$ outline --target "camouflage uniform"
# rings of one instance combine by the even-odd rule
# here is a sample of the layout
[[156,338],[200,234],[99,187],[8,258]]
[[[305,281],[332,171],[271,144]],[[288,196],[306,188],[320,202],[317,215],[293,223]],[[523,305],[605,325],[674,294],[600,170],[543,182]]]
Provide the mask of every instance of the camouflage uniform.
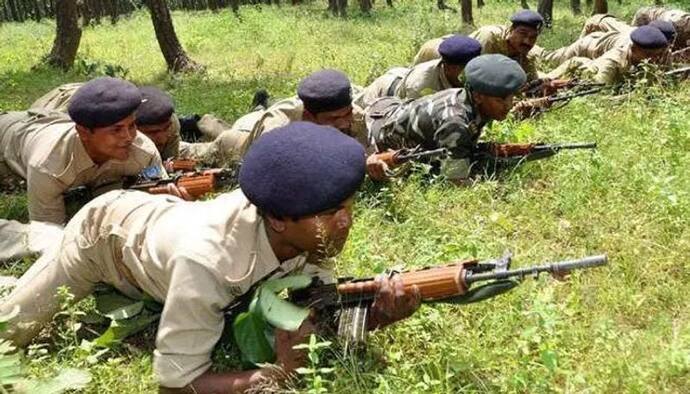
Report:
[[629,46],[631,42],[629,32],[625,33],[613,31],[609,32],[594,32],[579,39],[572,44],[547,53],[543,58],[546,61],[559,65],[574,57],[582,57],[590,59],[595,59],[601,56],[608,51],[617,47],[624,47]]
[[663,20],[673,23],[677,33],[676,39],[672,50],[679,50],[690,46],[690,13],[676,9],[668,9],[661,7],[643,7],[637,11],[633,18],[632,23],[633,26],[640,26],[648,24],[655,20]]
[[[482,46],[482,54],[501,54],[509,57],[518,62],[527,75],[527,80],[531,81],[539,78],[536,64],[539,57],[544,53],[544,49],[535,45],[527,56],[510,57],[509,53],[507,43],[507,38],[510,33],[511,27],[500,25],[490,25],[479,28],[468,36],[480,42]],[[444,39],[452,35],[447,35],[440,38],[430,40],[423,44],[414,59],[413,64],[417,64],[440,58],[438,47]]]
[[442,162],[441,172],[450,179],[463,179],[469,176],[472,154],[486,121],[482,120],[472,102],[471,95],[464,89],[447,89],[432,95],[416,100],[404,102],[396,98],[381,98],[366,110],[366,122],[370,132],[369,136],[370,142],[379,151],[385,151],[389,149],[412,148],[418,146],[425,149],[447,148],[452,156]]
[[625,34],[629,34],[634,28],[612,15],[608,14],[596,14],[587,19],[583,27],[580,37],[580,39],[594,32],[617,32]]

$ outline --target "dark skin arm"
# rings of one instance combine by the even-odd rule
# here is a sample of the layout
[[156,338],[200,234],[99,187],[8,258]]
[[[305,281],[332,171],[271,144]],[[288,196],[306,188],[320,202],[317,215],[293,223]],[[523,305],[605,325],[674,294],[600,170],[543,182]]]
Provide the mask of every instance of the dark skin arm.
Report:
[[163,394],[211,394],[242,393],[266,379],[281,381],[293,373],[295,369],[303,365],[307,354],[302,350],[296,350],[292,347],[305,341],[314,331],[314,325],[310,320],[306,320],[299,329],[294,332],[290,332],[278,329],[275,330],[276,350],[276,362],[279,367],[273,368],[263,368],[246,371],[218,373],[208,371],[199,376],[188,386],[181,388],[167,388],[159,385],[159,393]]
[[[215,373],[208,371],[199,376],[188,386],[181,388],[173,388],[159,387],[159,393],[172,394],[184,393],[195,394],[212,394],[241,393],[265,379],[283,380],[293,373],[296,368],[304,365],[306,358],[306,353],[302,350],[294,350],[293,346],[305,342],[315,330],[314,326],[311,321],[307,319],[297,331],[290,332],[275,329],[277,363],[281,368],[266,368],[237,372]],[[396,276],[389,278],[381,275],[376,278],[379,288],[370,312],[369,329],[375,329],[384,327],[409,316],[417,310],[420,304],[419,290],[415,287],[410,291],[405,291],[402,280]]]

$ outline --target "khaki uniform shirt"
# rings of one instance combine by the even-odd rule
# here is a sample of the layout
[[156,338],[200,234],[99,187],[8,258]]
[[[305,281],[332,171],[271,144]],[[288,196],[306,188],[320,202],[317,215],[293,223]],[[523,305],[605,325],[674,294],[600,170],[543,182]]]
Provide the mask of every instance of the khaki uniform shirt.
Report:
[[330,273],[306,264],[304,255],[280,263],[274,253],[268,239],[264,222],[257,210],[239,189],[207,201],[189,202],[167,195],[152,195],[135,191],[113,191],[94,200],[77,214],[65,229],[65,241],[76,239],[79,245],[77,259],[89,259],[98,262],[106,283],[116,282],[123,271],[135,287],[164,305],[157,334],[153,365],[160,384],[166,387],[184,387],[211,367],[211,353],[221,335],[224,325],[224,310],[255,284],[268,277],[278,277],[297,272],[319,274],[327,280]]
[[537,58],[537,54],[543,52],[542,48],[535,46],[526,56],[520,55],[517,57],[510,57],[507,44],[507,38],[510,32],[510,26],[498,25],[484,26],[471,33],[469,36],[479,41],[482,47],[482,54],[501,54],[512,58],[520,64],[527,76],[527,82],[534,80],[539,78],[536,64]]
[[29,216],[32,221],[41,221],[62,224],[65,220],[65,207],[62,193],[71,188],[82,185],[95,189],[110,184],[119,183],[124,176],[135,176],[148,167],[155,167],[162,176],[166,176],[160,157],[153,143],[139,132],[129,150],[130,157],[125,161],[111,160],[99,166],[92,161],[78,136],[74,123],[62,113],[39,113],[33,110],[26,112],[13,112],[0,115],[0,160],[16,174],[26,180],[27,186]]
[[375,100],[381,97],[392,96],[396,96],[401,81],[407,76],[411,69],[402,67],[396,67],[386,71],[386,73],[376,79],[369,85],[362,90],[362,92],[353,98],[353,103],[362,108],[365,108],[372,104]]
[[256,122],[251,129],[250,133],[241,150],[241,156],[245,154],[253,142],[265,133],[270,131],[276,128],[284,126],[294,121],[301,121],[304,108],[302,101],[296,96],[294,96],[277,102],[261,113]]
[[617,32],[626,34],[630,34],[634,28],[621,20],[610,14],[596,14],[587,19],[581,33],[580,38],[584,37],[594,32]]
[[622,33],[617,31],[603,32],[594,32],[579,39],[570,45],[553,51],[548,53],[544,56],[544,60],[559,65],[574,57],[582,57],[590,59],[595,59],[601,56],[608,51],[617,47],[629,47],[631,43],[629,32]]
[[633,18],[632,25],[637,26],[645,25],[655,20],[663,20],[673,23],[677,34],[672,50],[679,50],[690,46],[690,13],[679,9],[669,9],[661,7],[643,7],[637,11]]
[[[537,60],[545,50],[535,45],[527,56],[510,57],[508,54],[507,38],[510,31],[510,26],[496,25],[484,26],[473,32],[469,36],[479,41],[482,47],[482,54],[501,54],[512,58],[519,63],[527,75],[527,82],[539,78],[536,64]],[[447,35],[440,38],[430,40],[423,44],[413,61],[413,64],[417,64],[440,58],[438,49],[442,41],[453,35]]]
[[414,66],[410,71],[403,79],[399,85],[395,95],[404,99],[415,99],[447,89],[454,88],[447,79],[442,67],[441,60],[437,59]]
[[[41,110],[55,111],[67,114],[69,102],[71,98],[80,87],[84,85],[84,82],[70,83],[59,86],[38,99],[29,108]],[[180,133],[180,125],[178,117],[173,113],[171,117],[171,125],[170,136],[165,146],[158,150],[163,161],[164,160],[177,157],[179,153],[179,145],[181,140]]]
[[[251,130],[242,147],[241,152],[242,157],[246,153],[253,142],[262,135],[276,128],[284,126],[295,121],[301,121],[303,117],[304,106],[301,100],[296,96],[281,100],[271,106],[261,114],[254,126]],[[364,110],[358,97],[362,96],[363,88],[352,84],[353,112],[352,137],[356,139],[366,147],[366,128],[364,124]]]

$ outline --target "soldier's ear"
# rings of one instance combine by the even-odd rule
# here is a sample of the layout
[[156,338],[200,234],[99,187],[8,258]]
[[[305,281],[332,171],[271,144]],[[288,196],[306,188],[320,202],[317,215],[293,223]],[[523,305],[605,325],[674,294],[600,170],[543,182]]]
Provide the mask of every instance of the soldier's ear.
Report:
[[269,226],[273,231],[277,233],[284,233],[287,227],[285,220],[274,217],[270,215],[265,215],[264,217]]
[[77,124],[75,124],[75,128],[79,137],[82,142],[86,143],[91,140],[90,139],[93,133],[92,130],[84,126]]

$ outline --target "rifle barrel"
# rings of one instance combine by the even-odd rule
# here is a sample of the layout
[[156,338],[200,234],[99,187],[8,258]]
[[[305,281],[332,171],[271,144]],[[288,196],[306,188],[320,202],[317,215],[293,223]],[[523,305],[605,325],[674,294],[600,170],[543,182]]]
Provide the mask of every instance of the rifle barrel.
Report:
[[596,267],[608,264],[608,260],[606,255],[598,255],[594,256],[589,256],[581,259],[571,260],[528,267],[518,269],[495,272],[479,273],[476,274],[468,273],[465,278],[465,282],[468,286],[473,283],[483,281],[502,279],[507,279],[515,277],[523,278],[530,275],[537,276],[541,273],[545,272],[552,273],[566,273],[572,270]]
[[557,150],[580,149],[597,149],[597,142],[587,142],[585,143],[559,144],[555,144],[549,145],[548,144],[542,145],[537,145],[536,149],[542,148],[543,149],[549,149],[559,151]]

